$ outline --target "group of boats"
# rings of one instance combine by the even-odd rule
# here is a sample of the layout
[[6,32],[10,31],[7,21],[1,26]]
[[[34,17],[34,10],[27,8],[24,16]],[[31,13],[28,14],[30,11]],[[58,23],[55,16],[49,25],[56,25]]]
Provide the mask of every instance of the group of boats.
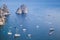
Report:
[[54,27],[50,27],[49,34],[50,35],[52,35],[54,32]]
[[[0,25],[4,25],[5,23],[6,16],[10,15],[9,14],[9,9],[8,9],[6,4],[3,4],[1,8],[0,9]],[[17,10],[16,13],[19,14],[24,14],[28,13],[28,11],[26,5],[22,4]]]
[[[16,38],[17,38],[21,37],[21,33],[20,35],[19,30],[17,27],[14,27],[16,29],[15,33],[13,37]],[[13,33],[11,29],[12,27],[9,27],[8,36],[11,36]],[[27,34],[26,38],[27,36],[30,40],[32,36],[33,35],[29,33],[30,34]],[[24,28],[21,30],[25,33],[27,30],[28,29]]]

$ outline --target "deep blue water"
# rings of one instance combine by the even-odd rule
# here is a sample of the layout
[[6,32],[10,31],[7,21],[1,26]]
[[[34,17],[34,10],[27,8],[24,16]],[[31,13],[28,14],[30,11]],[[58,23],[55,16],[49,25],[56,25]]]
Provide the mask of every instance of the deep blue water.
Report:
[[[4,26],[0,27],[0,40],[56,40],[60,40],[60,1],[58,0],[0,0],[0,8],[4,2],[5,3],[6,3],[9,9],[11,15],[8,16],[6,20],[6,22]],[[21,4],[25,4],[27,7],[29,12],[25,15],[24,14],[20,15],[19,15],[15,13],[18,7],[20,7]],[[18,38],[14,38],[14,33],[15,35],[16,31],[15,27],[19,29],[18,33],[22,35]],[[49,29],[52,25],[51,24],[52,22],[54,29],[54,33],[51,35],[49,35]],[[11,31],[13,34],[10,36],[9,37],[8,32],[10,29]],[[32,34],[31,39],[28,38],[27,34],[31,34],[31,36]],[[22,30],[23,28],[27,29],[26,32],[23,32]],[[37,29],[36,27],[38,24],[39,28]],[[22,27],[19,25],[24,25]],[[13,27],[11,29],[8,28]],[[51,16],[48,16],[49,15]]]

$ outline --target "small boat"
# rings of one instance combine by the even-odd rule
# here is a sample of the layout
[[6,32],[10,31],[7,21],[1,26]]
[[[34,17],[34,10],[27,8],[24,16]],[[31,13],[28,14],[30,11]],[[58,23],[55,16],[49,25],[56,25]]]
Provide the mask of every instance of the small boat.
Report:
[[49,35],[52,35],[54,33],[54,29],[55,28],[51,27],[49,33]]
[[55,32],[53,31],[48,33],[50,34],[48,35],[51,35]]
[[22,28],[23,32],[26,32],[27,29],[24,28],[23,30]]
[[8,35],[12,35],[12,31],[11,30],[12,27],[9,27]]
[[32,34],[28,34],[28,38],[30,38],[31,40]]
[[18,37],[22,36],[18,33],[19,29],[18,30],[15,26],[16,32],[14,35],[15,38]]
[[51,26],[50,31],[54,31],[54,28],[52,27]]
[[28,13],[27,7],[23,4],[20,6],[21,7],[17,9],[16,13],[20,14],[24,14]]
[[8,35],[12,35],[12,31],[11,33],[9,30]]
[[3,14],[3,15],[7,16],[5,15],[9,15],[9,11],[6,4],[3,4],[2,8]]
[[20,37],[21,35],[17,33],[13,36],[16,37]]

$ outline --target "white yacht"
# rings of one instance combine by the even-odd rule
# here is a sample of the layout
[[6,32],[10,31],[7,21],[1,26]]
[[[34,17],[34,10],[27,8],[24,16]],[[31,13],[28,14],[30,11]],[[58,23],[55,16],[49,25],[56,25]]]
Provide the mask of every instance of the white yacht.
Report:
[[13,36],[16,37],[20,37],[21,35],[17,33]]
[[9,30],[8,35],[12,35],[12,31],[11,33]]

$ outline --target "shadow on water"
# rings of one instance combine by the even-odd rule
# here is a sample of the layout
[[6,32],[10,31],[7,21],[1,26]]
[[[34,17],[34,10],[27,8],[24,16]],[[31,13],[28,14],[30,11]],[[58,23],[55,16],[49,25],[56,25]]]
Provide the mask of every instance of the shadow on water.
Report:
[[2,29],[4,26],[5,25],[0,25],[0,29]]
[[18,14],[16,13],[18,18],[20,18],[24,20],[25,19],[27,14],[21,13],[23,14]]
[[26,14],[22,13],[23,14],[19,14],[15,13],[19,16],[24,16],[25,18]]
[[4,40],[4,35],[2,30],[3,30],[4,25],[0,25],[0,40]]
[[20,38],[18,37],[14,37],[14,40],[20,40]]

